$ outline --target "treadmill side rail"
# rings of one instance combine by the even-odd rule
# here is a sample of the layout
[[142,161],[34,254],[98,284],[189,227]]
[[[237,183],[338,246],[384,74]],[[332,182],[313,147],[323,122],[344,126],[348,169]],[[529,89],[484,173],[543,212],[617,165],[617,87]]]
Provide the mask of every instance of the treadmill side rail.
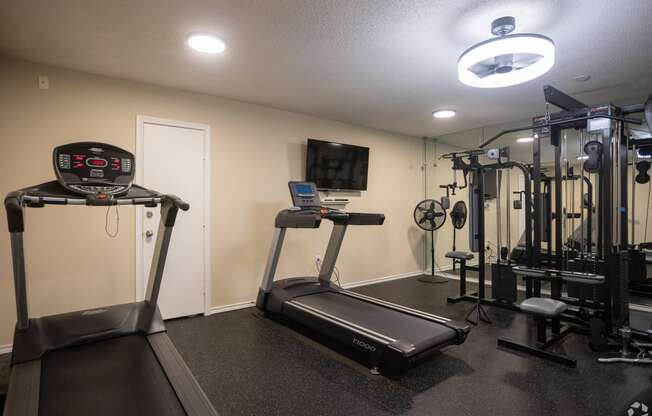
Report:
[[38,416],[39,412],[40,383],[41,365],[40,360],[37,360],[15,365],[12,368],[3,416]]
[[449,328],[454,330],[457,334],[455,344],[461,344],[465,341],[470,329],[469,324],[462,323],[440,316],[417,310],[411,308],[368,296],[346,290],[340,289],[340,293],[372,303],[425,319],[442,324]]
[[158,333],[146,337],[149,343],[175,392],[188,416],[219,416],[181,356],[172,343],[166,333]]

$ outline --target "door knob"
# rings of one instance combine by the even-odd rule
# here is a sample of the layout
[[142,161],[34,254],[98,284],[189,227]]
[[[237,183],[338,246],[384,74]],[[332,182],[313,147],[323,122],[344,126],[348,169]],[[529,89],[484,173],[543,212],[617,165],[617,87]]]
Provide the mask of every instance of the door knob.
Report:
[[148,218],[152,218],[154,214],[153,213],[152,211],[147,211],[146,213],[146,217]]
[[151,230],[147,230],[145,233],[145,235],[147,238],[151,238],[154,234],[155,233]]

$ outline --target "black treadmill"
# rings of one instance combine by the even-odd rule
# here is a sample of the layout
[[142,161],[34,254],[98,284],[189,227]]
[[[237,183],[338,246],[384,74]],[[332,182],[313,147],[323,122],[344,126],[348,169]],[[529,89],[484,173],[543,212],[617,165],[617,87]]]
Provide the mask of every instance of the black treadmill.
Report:
[[[8,391],[4,411],[4,416],[147,415],[182,415],[217,416],[216,412],[167,335],[157,304],[167,252],[178,210],[189,210],[189,205],[177,197],[163,194],[132,184],[135,167],[134,155],[124,150],[103,143],[83,142],[57,147],[52,154],[57,180],[10,193],[5,200],[11,242],[17,314]],[[161,206],[161,216],[145,301],[118,305],[37,318],[29,318],[28,313],[23,237],[24,227],[24,208],[38,208],[47,205],[81,205],[106,207],[114,205],[143,205],[149,207]]]
[[[257,299],[257,307],[272,316],[281,317],[311,329],[324,336],[331,338],[364,354],[372,366],[372,372],[377,373],[381,369],[400,371],[410,367],[448,345],[463,343],[469,331],[468,325],[455,323],[449,319],[345,290],[331,281],[337,258],[348,225],[383,225],[385,215],[377,214],[353,213],[322,207],[315,184],[307,182],[289,182],[294,208],[281,211],[276,218],[274,236],[261,287]],[[318,277],[299,277],[273,281],[287,228],[319,228],[323,218],[332,221],[334,225]]]

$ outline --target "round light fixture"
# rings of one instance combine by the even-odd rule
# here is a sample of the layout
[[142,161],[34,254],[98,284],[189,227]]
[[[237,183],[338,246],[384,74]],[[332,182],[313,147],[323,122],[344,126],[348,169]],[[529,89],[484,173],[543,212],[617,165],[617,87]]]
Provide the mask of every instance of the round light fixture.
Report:
[[206,34],[194,34],[189,36],[187,42],[190,47],[195,50],[203,53],[212,54],[217,54],[223,52],[226,48],[225,43],[220,39],[212,35]]
[[516,141],[520,143],[524,143],[533,142],[534,140],[534,138],[532,137],[524,137],[522,138],[518,138]]
[[453,110],[439,110],[432,113],[433,117],[436,118],[442,119],[443,118],[450,118],[455,116],[457,111]]
[[555,62],[555,46],[552,40],[542,35],[525,33],[521,34],[510,34],[515,28],[515,17],[507,16],[492,21],[492,33],[498,37],[481,42],[466,50],[460,57],[458,61],[458,77],[461,82],[467,85],[480,88],[493,88],[504,87],[523,83],[543,75],[553,67]]

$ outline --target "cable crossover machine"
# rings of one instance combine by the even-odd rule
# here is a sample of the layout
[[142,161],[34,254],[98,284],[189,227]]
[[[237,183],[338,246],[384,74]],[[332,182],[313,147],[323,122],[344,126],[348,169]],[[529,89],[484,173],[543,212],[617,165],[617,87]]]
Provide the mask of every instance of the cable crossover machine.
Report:
[[[470,323],[491,322],[483,304],[532,314],[537,327],[535,343],[528,344],[506,339],[498,339],[498,347],[533,355],[573,367],[577,365],[575,359],[551,348],[571,333],[590,335],[592,349],[607,355],[600,362],[652,363],[652,328],[630,323],[629,291],[652,293],[652,286],[646,275],[646,250],[652,248],[652,244],[635,242],[635,186],[650,183],[648,158],[652,153],[652,138],[640,138],[632,133],[644,122],[630,115],[643,113],[649,130],[652,125],[652,95],[645,103],[618,107],[611,104],[589,106],[550,86],[544,86],[546,113],[533,119],[531,125],[502,131],[483,143],[476,149],[445,154],[441,158],[451,160],[453,170],[462,172],[469,197],[469,250],[478,255],[478,293],[467,293],[465,260],[474,257],[471,253],[455,251],[451,257],[461,260],[459,295],[448,297],[451,303],[466,301],[475,303],[476,320]],[[496,184],[497,255],[491,265],[491,297],[487,296],[485,199],[487,195],[487,178],[495,178]],[[490,148],[491,144],[503,136],[522,131],[532,131],[532,164],[510,160],[509,148]],[[511,248],[511,209],[524,211],[524,233],[517,245]],[[506,203],[507,245],[502,240],[501,184],[503,175],[507,177],[508,199],[514,194],[518,198]],[[579,170],[570,160],[567,133],[574,130],[578,133]],[[513,191],[509,182],[509,172],[515,169],[523,176],[523,190]],[[554,154],[551,168],[542,165],[542,146],[545,142],[551,146]],[[525,282],[525,297],[518,303],[518,279]],[[562,111],[551,113],[549,105],[557,106]],[[579,195],[574,194],[577,186],[581,189]]]

